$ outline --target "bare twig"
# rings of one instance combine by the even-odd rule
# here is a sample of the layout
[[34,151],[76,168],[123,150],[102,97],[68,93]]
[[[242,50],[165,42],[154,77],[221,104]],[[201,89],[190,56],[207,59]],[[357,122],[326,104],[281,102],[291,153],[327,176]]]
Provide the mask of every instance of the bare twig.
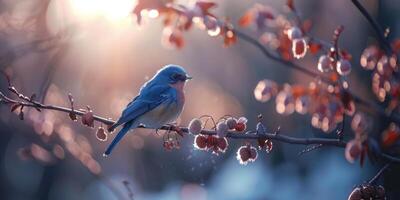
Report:
[[[267,47],[266,47],[257,39],[250,36],[245,33],[238,30],[234,28],[231,24],[227,24],[221,21],[218,21],[219,24],[234,32],[237,37],[250,44],[251,44],[260,50],[264,56],[279,63],[283,64],[283,66],[290,68],[309,76],[314,78],[317,77],[323,82],[329,84],[336,84],[332,80],[327,77],[322,75],[319,73],[302,66],[291,61],[285,60],[275,53],[270,52]],[[385,108],[373,102],[364,99],[358,96],[349,90],[347,90],[353,98],[354,102],[358,104],[367,108],[372,109],[382,116],[394,122],[400,124],[400,118],[399,114],[393,112],[388,114],[385,109]],[[179,13],[183,13],[185,8],[181,6],[168,5],[173,9]]]
[[[241,132],[234,131],[230,131],[227,133],[227,137],[235,139],[256,139],[260,138],[271,139],[287,143],[308,145],[311,144],[322,144],[335,146],[344,147],[346,143],[337,139],[313,138],[297,138],[275,133],[266,133],[262,135],[256,135],[254,131],[249,131],[245,133]],[[0,92],[0,96],[3,100],[2,103],[13,104],[19,104],[25,107],[32,107],[42,109],[53,110],[62,112],[67,113],[73,113],[79,116],[85,115],[85,111],[77,110],[59,106],[52,105],[48,105],[37,102],[33,103],[29,102],[24,102],[9,98]],[[93,115],[94,120],[102,123],[106,125],[111,125],[115,123],[115,121],[107,118],[96,115]],[[207,135],[215,135],[217,134],[215,130],[203,129],[200,134]],[[179,127],[180,131],[184,133],[189,133],[188,127]],[[171,126],[164,126],[159,129],[162,130],[171,130]],[[137,128],[147,128],[142,126],[141,126]]]
[[[277,55],[275,55],[268,51],[269,50],[256,39],[238,30],[234,30],[238,38],[240,38],[256,47],[267,57],[271,59],[284,65],[285,66],[298,71],[311,77],[320,77],[320,80],[328,84],[335,84],[330,79],[318,73],[308,69],[290,61],[285,60],[281,58]],[[358,96],[349,90],[348,91],[353,98],[354,102],[358,104],[374,110],[380,115],[396,123],[400,124],[400,116],[396,113],[393,112],[389,114],[386,112],[384,108],[377,104],[366,100]]]
[[[347,143],[339,139],[319,138],[298,138],[289,136],[282,134],[277,134],[277,132],[271,133],[257,134],[257,131],[247,131],[246,133],[234,131],[228,131],[226,136],[227,138],[238,139],[252,140],[261,139],[268,139],[278,141],[285,143],[293,144],[306,145],[319,145],[334,146],[344,148]],[[0,103],[13,105],[18,104],[24,107],[32,107],[40,110],[45,109],[58,111],[66,113],[73,113],[78,116],[83,116],[86,112],[79,109],[75,109],[52,105],[47,105],[30,99],[26,99],[23,95],[17,95],[22,99],[20,100],[13,99],[7,96],[0,92]],[[93,119],[106,125],[111,125],[115,123],[115,121],[107,118],[96,115],[93,115]],[[162,130],[178,130],[182,133],[188,134],[189,132],[188,127],[182,127],[172,128],[171,125],[167,125],[160,128]],[[384,159],[389,161],[396,162],[400,163],[400,158],[389,155],[382,153],[380,156]],[[208,135],[218,135],[216,130],[203,129],[199,134]],[[147,127],[140,126],[137,128],[145,128]]]
[[380,177],[388,168],[391,164],[391,162],[390,162],[386,164],[378,171],[378,172],[373,178],[368,181],[369,184],[374,184]]
[[317,144],[312,146],[305,148],[307,149],[304,149],[300,152],[297,154],[300,156],[315,150],[320,148],[324,145],[322,144]]
[[375,20],[361,4],[358,0],[352,0],[352,2],[361,13],[367,20],[371,25],[375,31],[378,38],[380,42],[381,46],[383,46],[384,49],[387,54],[392,54],[392,49],[390,44],[385,36],[384,31],[377,21]]
[[236,29],[235,28],[234,32],[238,38],[244,39],[242,40],[253,45],[259,49],[265,56],[271,59],[284,65],[285,66],[296,70],[311,77],[321,77],[321,80],[329,84],[333,84],[333,82],[328,78],[324,76],[321,76],[321,74],[308,69],[290,61],[285,60],[278,56],[279,55],[274,55],[273,53],[269,52],[269,50],[256,39]]

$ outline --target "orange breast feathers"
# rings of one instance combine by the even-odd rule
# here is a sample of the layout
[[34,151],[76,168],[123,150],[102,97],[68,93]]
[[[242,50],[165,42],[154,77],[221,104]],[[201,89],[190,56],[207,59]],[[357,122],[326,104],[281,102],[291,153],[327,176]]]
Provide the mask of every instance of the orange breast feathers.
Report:
[[176,89],[177,93],[177,98],[179,103],[184,103],[185,101],[185,97],[184,92],[185,82],[182,82],[180,81],[174,84],[170,84],[170,86]]

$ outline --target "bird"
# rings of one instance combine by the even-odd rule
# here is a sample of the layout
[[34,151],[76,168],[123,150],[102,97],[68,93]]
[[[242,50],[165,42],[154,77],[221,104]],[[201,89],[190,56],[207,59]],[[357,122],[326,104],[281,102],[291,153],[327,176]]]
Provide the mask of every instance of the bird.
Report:
[[126,107],[117,121],[107,129],[110,132],[114,131],[117,127],[122,125],[122,129],[118,133],[106,150],[103,155],[104,156],[110,155],[112,151],[129,130],[137,128],[138,126],[142,126],[153,129],[158,129],[167,124],[173,123],[179,117],[183,110],[185,102],[185,97],[184,90],[186,82],[192,78],[183,67],[173,64],[163,66],[160,70],[159,69],[151,79],[144,83],[140,89],[138,94]]

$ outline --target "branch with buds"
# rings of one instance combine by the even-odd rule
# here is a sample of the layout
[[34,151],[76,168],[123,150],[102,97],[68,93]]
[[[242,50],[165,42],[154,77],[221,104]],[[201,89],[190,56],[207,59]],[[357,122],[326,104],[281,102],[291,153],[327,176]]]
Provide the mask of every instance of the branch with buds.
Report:
[[[317,145],[332,146],[344,148],[347,143],[341,139],[315,138],[299,138],[281,134],[279,129],[274,132],[267,132],[261,121],[257,124],[256,130],[252,131],[245,131],[247,120],[243,121],[243,125],[238,128],[241,119],[235,121],[235,125],[228,128],[221,134],[220,125],[223,123],[214,124],[211,129],[205,129],[203,124],[199,125],[194,125],[193,121],[198,120],[198,118],[194,118],[188,127],[176,127],[173,125],[165,125],[159,129],[171,132],[176,132],[183,136],[183,134],[189,134],[199,136],[229,138],[233,139],[250,140],[257,140],[260,144],[261,140],[265,143],[272,141],[278,141],[289,144],[310,145]],[[115,121],[108,118],[93,114],[93,112],[89,106],[86,110],[74,108],[74,99],[70,93],[68,96],[71,106],[70,108],[60,106],[43,104],[35,100],[35,93],[30,98],[21,93],[9,82],[9,78],[7,78],[9,85],[8,90],[19,98],[12,98],[0,92],[0,104],[10,105],[11,113],[19,109],[19,116],[21,120],[24,120],[24,108],[29,107],[33,108],[40,112],[43,110],[52,110],[67,113],[71,119],[71,120],[76,121],[78,116],[80,116],[83,124],[90,127],[94,127],[94,121],[96,121],[109,126],[115,123]],[[400,158],[399,158],[382,153],[379,156],[385,160],[387,160],[400,163]],[[228,124],[231,117],[225,118],[221,121]],[[100,134],[105,134],[104,129],[99,129],[104,131]],[[137,128],[145,128],[147,127],[141,126]],[[209,115],[205,117],[211,118]]]
[[[278,21],[275,14],[269,7],[258,4],[248,10],[239,20],[239,25],[243,27],[255,25],[258,31],[265,32],[260,38],[253,37],[237,29],[227,20],[219,20],[210,10],[218,4],[212,2],[198,1],[191,7],[177,4],[173,1],[166,2],[155,0],[139,0],[133,11],[140,25],[142,19],[142,10],[153,10],[159,12],[159,16],[164,17],[163,42],[173,47],[182,48],[184,44],[183,32],[188,30],[195,24],[206,31],[211,36],[223,36],[224,46],[229,46],[237,42],[237,38],[254,46],[266,57],[287,67],[319,80],[311,82],[309,88],[303,86],[286,84],[278,90],[278,84],[270,80],[261,80],[254,91],[256,99],[263,103],[276,96],[277,111],[281,114],[290,114],[296,111],[301,114],[309,113],[312,117],[311,124],[327,133],[333,132],[340,124],[342,129],[337,130],[337,138],[299,138],[281,134],[279,129],[274,132],[268,131],[262,122],[260,116],[255,130],[247,130],[247,119],[243,117],[237,118],[230,116],[225,116],[216,121],[210,116],[203,116],[193,119],[186,128],[172,125],[165,125],[159,129],[165,131],[164,138],[164,147],[168,150],[180,147],[178,135],[194,135],[194,147],[200,150],[210,151],[215,154],[224,153],[228,146],[228,139],[246,140],[245,144],[237,150],[237,158],[242,165],[255,161],[258,156],[257,150],[265,150],[268,154],[272,149],[275,141],[291,144],[311,145],[299,153],[300,155],[325,146],[345,148],[346,159],[351,162],[359,158],[361,166],[366,156],[373,157],[378,157],[387,163],[370,182],[357,187],[350,195],[348,199],[383,199],[385,195],[383,187],[374,184],[391,163],[400,163],[400,158],[381,152],[380,148],[374,138],[368,138],[367,129],[368,124],[363,114],[356,113],[355,103],[383,116],[386,121],[393,122],[383,134],[382,147],[389,147],[397,142],[400,137],[400,116],[397,111],[400,107],[400,84],[398,84],[398,72],[397,55],[400,51],[400,41],[389,42],[383,29],[371,16],[358,0],[351,1],[372,26],[377,34],[380,47],[372,46],[365,49],[361,57],[361,66],[368,70],[373,70],[372,90],[381,102],[388,100],[388,106],[369,101],[358,96],[349,90],[349,84],[347,78],[351,71],[351,56],[346,50],[339,48],[339,39],[345,27],[339,26],[334,31],[331,42],[325,42],[310,35],[310,22],[302,19],[295,8],[293,0],[288,0],[286,6],[294,16],[294,20],[282,15]],[[20,119],[24,120],[24,108],[31,107],[38,111],[45,110],[51,110],[67,113],[72,121],[77,121],[79,116],[83,124],[93,128],[95,120],[101,124],[96,133],[97,138],[102,141],[107,140],[107,133],[102,124],[111,126],[115,121],[101,116],[95,115],[89,106],[85,109],[75,109],[72,94],[68,95],[70,107],[64,107],[44,104],[36,100],[36,95],[26,96],[14,88],[7,77],[10,92],[17,96],[13,98],[0,92],[0,103],[11,106],[11,112],[18,112]],[[303,58],[308,52],[314,55],[320,54],[317,67],[315,71],[298,64],[293,60]],[[345,116],[352,117],[352,127],[355,137],[348,141],[343,141],[344,122]],[[275,33],[265,31],[271,19],[276,21]],[[251,145],[252,141],[257,141],[257,146]],[[212,125],[207,127],[208,121],[212,121]]]

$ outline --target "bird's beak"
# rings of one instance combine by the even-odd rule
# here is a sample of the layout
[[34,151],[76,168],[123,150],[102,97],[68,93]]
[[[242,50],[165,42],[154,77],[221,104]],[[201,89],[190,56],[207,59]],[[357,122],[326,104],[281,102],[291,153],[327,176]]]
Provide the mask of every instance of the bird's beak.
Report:
[[193,77],[186,75],[186,80],[190,80],[194,78]]

